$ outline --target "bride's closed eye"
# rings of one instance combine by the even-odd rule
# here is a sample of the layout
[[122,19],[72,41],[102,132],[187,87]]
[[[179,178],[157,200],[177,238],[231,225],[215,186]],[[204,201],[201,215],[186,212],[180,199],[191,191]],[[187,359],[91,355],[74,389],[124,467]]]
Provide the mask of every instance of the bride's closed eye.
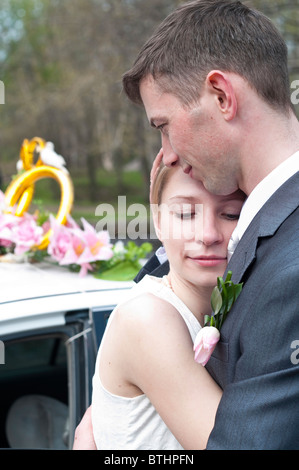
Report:
[[175,213],[175,215],[176,217],[181,219],[182,220],[190,219],[196,215],[196,213],[194,212],[183,212],[179,213]]
[[240,213],[235,214],[229,213],[223,213],[222,216],[228,220],[234,221],[239,219],[240,215]]

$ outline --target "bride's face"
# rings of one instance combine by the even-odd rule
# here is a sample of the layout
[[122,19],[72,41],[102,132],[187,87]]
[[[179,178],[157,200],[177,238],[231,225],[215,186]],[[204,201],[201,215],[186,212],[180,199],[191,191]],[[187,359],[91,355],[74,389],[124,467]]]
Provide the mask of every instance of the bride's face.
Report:
[[223,275],[227,265],[227,247],[231,234],[237,223],[244,200],[244,195],[240,190],[231,195],[223,196],[215,195],[208,192],[200,181],[196,181],[183,172],[179,167],[171,171],[171,175],[164,188],[156,224],[157,233],[166,250],[172,272],[184,280],[198,286],[215,286],[218,277]]

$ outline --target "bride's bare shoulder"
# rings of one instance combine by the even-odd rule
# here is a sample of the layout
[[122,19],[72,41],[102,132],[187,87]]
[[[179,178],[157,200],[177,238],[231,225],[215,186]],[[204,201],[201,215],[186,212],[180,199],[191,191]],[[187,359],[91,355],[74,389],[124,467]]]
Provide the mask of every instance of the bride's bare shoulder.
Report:
[[123,322],[128,326],[133,324],[139,326],[150,327],[154,324],[157,326],[162,326],[165,322],[169,324],[169,322],[180,323],[183,321],[176,308],[169,302],[151,293],[143,293],[133,298],[128,300],[120,305],[117,310],[116,320],[119,324]]

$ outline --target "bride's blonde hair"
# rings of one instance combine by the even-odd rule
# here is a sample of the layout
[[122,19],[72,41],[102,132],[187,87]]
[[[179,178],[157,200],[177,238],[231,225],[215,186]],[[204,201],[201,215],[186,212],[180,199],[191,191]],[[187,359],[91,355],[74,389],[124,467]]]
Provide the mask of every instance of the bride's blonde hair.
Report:
[[173,168],[165,166],[163,162],[162,161],[153,180],[151,183],[152,186],[151,191],[151,201],[150,199],[151,204],[159,206],[161,204],[163,191],[170,177],[173,170]]

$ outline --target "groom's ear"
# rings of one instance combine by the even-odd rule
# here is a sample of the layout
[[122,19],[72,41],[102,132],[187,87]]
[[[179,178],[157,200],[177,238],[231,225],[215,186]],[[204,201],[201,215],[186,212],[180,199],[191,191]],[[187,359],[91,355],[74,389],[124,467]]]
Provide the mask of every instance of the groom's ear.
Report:
[[236,116],[237,110],[237,100],[233,84],[230,78],[229,74],[223,72],[218,70],[213,70],[207,75],[206,80],[206,84],[208,89],[210,93],[212,93],[215,99],[217,107],[222,114],[225,120],[228,121],[232,120]]

